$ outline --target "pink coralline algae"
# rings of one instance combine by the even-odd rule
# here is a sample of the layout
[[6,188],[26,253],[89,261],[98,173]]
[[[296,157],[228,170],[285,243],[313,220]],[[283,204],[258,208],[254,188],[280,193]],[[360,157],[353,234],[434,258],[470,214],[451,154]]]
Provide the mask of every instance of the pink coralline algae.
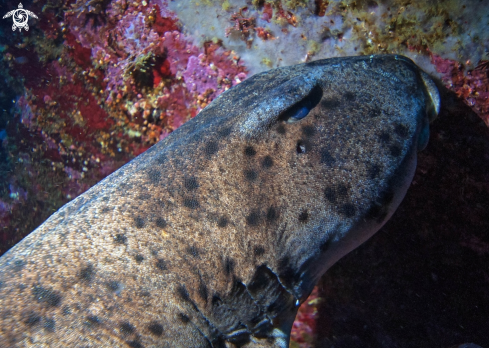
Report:
[[183,73],[183,77],[187,86],[190,91],[194,92],[203,93],[210,89],[216,91],[217,89],[217,76],[218,74],[214,68],[214,65],[208,66],[205,61],[202,61],[203,53],[197,57],[193,56],[189,58],[186,71]]
[[[73,49],[90,49],[92,70],[97,69],[103,74],[103,96],[108,106],[115,107],[122,107],[129,117],[124,120],[136,133],[142,132],[143,139],[151,144],[160,139],[159,135],[165,133],[165,123],[172,130],[177,127],[168,122],[168,115],[155,110],[159,105],[156,101],[164,94],[162,89],[179,90],[178,85],[187,89],[189,93],[180,93],[179,97],[186,96],[190,97],[185,102],[186,112],[173,118],[179,123],[192,117],[203,107],[220,93],[246,77],[244,68],[228,57],[223,49],[216,48],[211,53],[219,49],[219,55],[210,54],[195,46],[179,31],[174,14],[167,10],[165,2],[150,5],[144,2],[130,4],[115,0],[99,10],[105,21],[103,25],[98,22],[96,27],[87,23],[87,16],[93,15],[89,7],[79,0],[65,16],[64,27],[69,28],[74,40],[68,40]],[[143,96],[137,101],[142,107],[134,107],[137,94]],[[225,63],[222,55],[227,58]]]
[[[214,63],[212,58],[204,54],[201,54],[197,57],[193,56],[189,57],[186,70],[182,74],[188,89],[192,92],[196,92],[201,95],[211,92],[219,94],[228,88],[235,85],[241,80],[246,78],[246,74],[242,73],[237,74],[235,79],[229,82],[228,75],[225,70],[227,68],[218,63],[224,63],[218,60]],[[212,55],[221,54],[224,52],[213,52]]]
[[[193,117],[217,96],[246,78],[247,72],[234,52],[224,50],[220,42],[206,42],[201,48],[194,45],[192,40],[180,31],[176,16],[167,7],[166,1],[85,0],[71,1],[67,11],[48,6],[41,0],[30,10],[43,15],[36,34],[29,43],[9,46],[3,55],[13,81],[23,81],[25,92],[16,99],[16,116],[21,128],[10,131],[11,136],[22,140],[22,144],[9,143],[17,150],[15,157],[28,156],[9,175],[20,177],[18,187],[28,193],[26,200],[13,201],[8,192],[1,196],[1,223],[9,228],[5,233],[4,251],[33,229],[66,201],[75,197],[131,159],[165,137],[185,122]],[[21,170],[28,162],[31,170]],[[19,163],[13,157],[11,163]]]
[[455,61],[443,58],[437,55],[433,54],[432,61],[438,72],[442,74],[442,80],[448,88],[456,93],[458,97],[462,98],[466,104],[472,108],[482,119],[489,126],[489,61],[481,61],[475,69],[467,71],[461,64]]
[[195,46],[189,43],[186,37],[181,33],[177,31],[173,31],[164,33],[164,44],[166,48],[167,58],[169,62],[170,66],[170,71],[172,76],[180,77],[187,68],[188,65],[188,61],[191,56],[198,56],[200,50]]

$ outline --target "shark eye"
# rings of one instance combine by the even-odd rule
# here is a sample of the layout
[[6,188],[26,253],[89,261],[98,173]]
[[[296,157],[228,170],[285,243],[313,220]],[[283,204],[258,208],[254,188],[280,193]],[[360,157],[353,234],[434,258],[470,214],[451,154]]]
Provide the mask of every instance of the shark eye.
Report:
[[287,123],[293,123],[301,120],[306,117],[313,108],[318,104],[322,97],[322,90],[319,86],[315,86],[310,92],[310,93],[301,100],[292,106],[288,109],[284,111],[279,118]]
[[293,115],[291,115],[289,119],[287,121],[288,123],[292,123],[300,120],[307,116],[310,110],[310,108],[306,106],[302,106],[295,111]]

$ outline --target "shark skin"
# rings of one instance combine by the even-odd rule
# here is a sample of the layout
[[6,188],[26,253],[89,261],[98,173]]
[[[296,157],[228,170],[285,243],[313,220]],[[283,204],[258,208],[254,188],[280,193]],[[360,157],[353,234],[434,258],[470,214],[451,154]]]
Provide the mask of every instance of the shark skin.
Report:
[[275,69],[253,76],[218,97],[198,115],[160,142],[57,211],[49,219],[0,258],[0,347],[281,347],[288,347],[291,327],[300,303],[306,300],[321,275],[339,259],[369,238],[388,220],[403,199],[415,173],[417,152],[425,148],[429,137],[429,124],[439,112],[440,99],[434,82],[408,58],[396,54],[327,59]]

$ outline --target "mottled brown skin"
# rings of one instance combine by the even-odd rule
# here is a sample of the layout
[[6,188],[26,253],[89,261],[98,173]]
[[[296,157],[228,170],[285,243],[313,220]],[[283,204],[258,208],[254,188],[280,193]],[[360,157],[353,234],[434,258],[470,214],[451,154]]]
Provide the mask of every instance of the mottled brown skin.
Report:
[[[306,299],[321,274],[342,256],[371,236],[391,215],[402,199],[412,178],[416,164],[416,151],[426,146],[428,121],[437,113],[437,93],[430,79],[408,59],[400,56],[373,56],[324,60],[269,71],[251,78],[223,94],[197,116],[168,137],[62,208],[0,259],[0,347],[286,347],[298,304]],[[298,107],[306,105],[311,111],[302,119],[291,123]]]

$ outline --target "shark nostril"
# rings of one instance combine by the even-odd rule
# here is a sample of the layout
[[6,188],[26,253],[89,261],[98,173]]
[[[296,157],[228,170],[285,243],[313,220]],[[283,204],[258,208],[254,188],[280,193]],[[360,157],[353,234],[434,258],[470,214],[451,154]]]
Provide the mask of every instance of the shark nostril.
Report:
[[306,146],[304,142],[299,140],[297,143],[296,150],[298,154],[302,154],[306,152]]

